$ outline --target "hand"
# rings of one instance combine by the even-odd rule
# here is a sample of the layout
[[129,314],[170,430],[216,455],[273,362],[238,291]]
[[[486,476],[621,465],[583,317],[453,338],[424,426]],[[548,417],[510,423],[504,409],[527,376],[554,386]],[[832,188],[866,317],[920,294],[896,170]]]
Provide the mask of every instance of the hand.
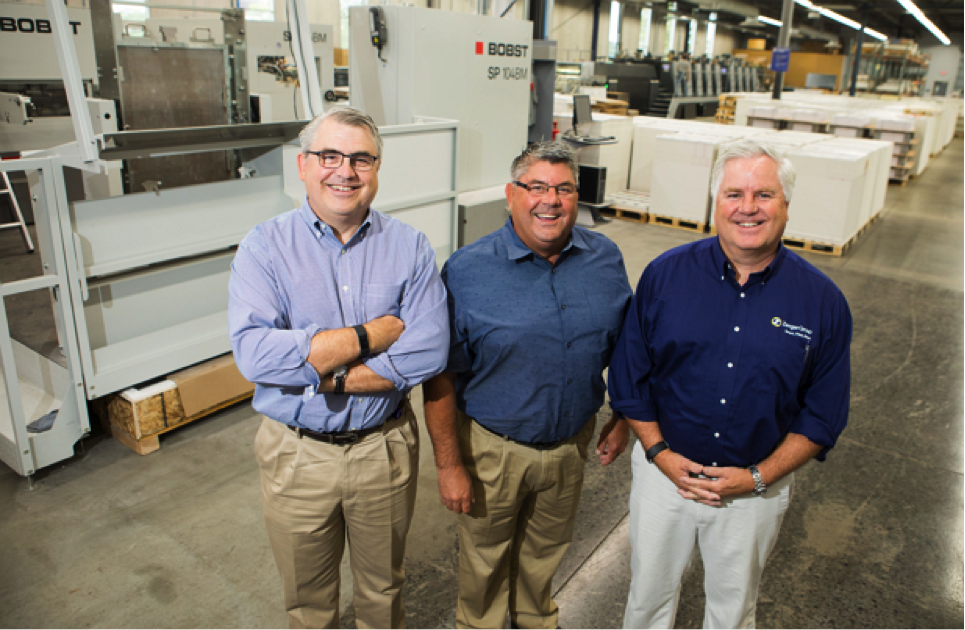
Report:
[[441,502],[450,510],[457,514],[468,513],[474,500],[472,484],[468,473],[464,466],[438,469],[438,482]]
[[663,474],[675,484],[678,488],[678,494],[686,488],[682,485],[683,480],[691,480],[690,473],[699,474],[703,472],[704,468],[703,466],[669,449],[661,451],[654,459],[653,462]]
[[751,473],[748,469],[735,467],[709,467],[703,467],[703,474],[708,478],[698,478],[688,477],[680,481],[678,493],[681,497],[715,507],[721,506],[723,498],[730,496],[738,496],[751,493],[755,487]]
[[377,354],[385,351],[398,340],[405,328],[404,323],[397,317],[390,315],[385,315],[369,322],[364,325],[369,338],[370,354]]
[[618,456],[624,452],[628,443],[629,435],[629,428],[626,420],[613,414],[613,417],[603,426],[597,446],[596,451],[600,459],[601,465],[606,466],[616,460]]

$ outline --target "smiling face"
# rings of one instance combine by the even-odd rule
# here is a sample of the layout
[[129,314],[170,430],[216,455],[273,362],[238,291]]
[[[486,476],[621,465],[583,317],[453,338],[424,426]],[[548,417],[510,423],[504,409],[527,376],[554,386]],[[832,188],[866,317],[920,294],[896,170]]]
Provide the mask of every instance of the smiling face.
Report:
[[762,269],[776,256],[788,218],[788,207],[778,175],[778,166],[773,159],[765,156],[751,158],[733,159],[726,163],[715,206],[715,222],[721,246],[728,258],[736,264],[753,266],[755,271]]
[[[514,230],[526,246],[553,264],[567,243],[577,218],[578,208],[578,194],[561,198],[554,187],[542,198],[532,194],[522,187],[511,183],[506,186],[505,192],[512,216]],[[553,186],[564,184],[577,185],[573,175],[568,165],[537,161],[518,179],[521,183],[529,185],[537,183]]]
[[[361,224],[378,190],[378,171],[382,160],[377,161],[372,171],[358,172],[353,169],[348,158],[344,159],[338,168],[324,168],[316,155],[301,153],[297,156],[300,177],[305,183],[310,206],[319,219],[341,232]],[[330,119],[325,121],[319,126],[311,151],[332,150],[348,155],[364,153],[373,156],[377,156],[377,145],[366,128],[345,125]]]

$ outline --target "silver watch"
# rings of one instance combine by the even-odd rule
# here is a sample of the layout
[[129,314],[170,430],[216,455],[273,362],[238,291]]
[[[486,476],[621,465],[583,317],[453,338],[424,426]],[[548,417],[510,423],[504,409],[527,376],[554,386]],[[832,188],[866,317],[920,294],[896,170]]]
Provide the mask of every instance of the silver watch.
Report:
[[754,481],[755,487],[751,494],[757,496],[764,496],[767,491],[767,486],[764,482],[760,473],[756,465],[753,465],[748,468],[752,475]]

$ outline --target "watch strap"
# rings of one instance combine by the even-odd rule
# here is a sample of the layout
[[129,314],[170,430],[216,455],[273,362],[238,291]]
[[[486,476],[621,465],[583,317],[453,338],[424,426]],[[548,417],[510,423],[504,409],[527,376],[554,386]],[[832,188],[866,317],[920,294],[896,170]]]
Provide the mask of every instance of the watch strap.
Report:
[[755,486],[753,493],[756,496],[762,496],[766,494],[767,490],[767,486],[764,482],[762,477],[756,465],[753,465],[749,467]]
[[358,337],[360,351],[359,354],[359,359],[364,359],[368,357],[370,353],[370,346],[367,331],[363,325],[357,325],[353,327]]
[[334,383],[334,394],[339,395],[343,394],[345,389],[345,382],[348,370],[346,366],[341,366],[335,370],[333,379]]
[[666,441],[662,441],[657,443],[645,451],[645,456],[648,462],[652,463],[657,455],[665,450],[669,449],[669,445]]

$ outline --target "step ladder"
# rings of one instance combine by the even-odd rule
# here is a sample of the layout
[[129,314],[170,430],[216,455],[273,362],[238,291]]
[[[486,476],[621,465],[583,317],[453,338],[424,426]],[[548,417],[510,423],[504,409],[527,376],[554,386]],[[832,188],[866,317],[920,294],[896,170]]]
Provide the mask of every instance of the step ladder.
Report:
[[34,252],[34,246],[27,228],[18,202],[9,179],[7,172],[0,172],[5,188],[0,191],[0,196],[8,194],[15,216],[16,221],[8,223],[0,223],[0,229],[20,229],[29,254]]

